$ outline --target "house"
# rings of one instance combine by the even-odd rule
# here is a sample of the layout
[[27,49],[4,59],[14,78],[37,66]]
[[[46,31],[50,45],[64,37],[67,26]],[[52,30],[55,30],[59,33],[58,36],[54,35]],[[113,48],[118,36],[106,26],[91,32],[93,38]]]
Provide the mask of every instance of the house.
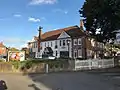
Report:
[[120,30],[119,30],[116,36],[116,44],[120,44]]
[[4,42],[0,42],[0,59],[6,58],[7,56],[7,47],[2,43]]
[[21,50],[21,51],[25,51],[25,59],[29,57],[29,49],[27,47],[23,47]]
[[[57,58],[87,58],[91,57],[93,52],[98,49],[100,45],[93,45],[92,47],[92,40],[89,36],[86,31],[83,30],[83,23],[81,19],[80,26],[81,27],[77,26],[73,26],[60,29],[56,30],[49,31],[42,34],[42,28],[40,27],[38,31],[39,31],[39,36],[35,36],[32,41],[28,43],[29,50],[30,54],[31,57],[36,58],[42,58],[46,56],[53,56]],[[95,44],[101,44],[96,42],[95,42]],[[102,46],[101,48],[103,48]],[[96,50],[93,50],[94,49]]]

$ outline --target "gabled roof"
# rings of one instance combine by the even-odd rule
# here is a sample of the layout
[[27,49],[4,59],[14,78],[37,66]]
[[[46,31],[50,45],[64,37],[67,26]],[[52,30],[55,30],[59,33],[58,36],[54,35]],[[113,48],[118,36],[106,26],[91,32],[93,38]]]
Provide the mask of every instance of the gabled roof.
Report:
[[42,35],[42,41],[56,40],[60,35],[64,30],[70,37],[71,35],[71,38],[78,37],[86,35],[84,31],[83,30],[79,30],[81,29],[77,26],[72,26],[70,27],[69,27],[61,29],[50,31],[43,34]]

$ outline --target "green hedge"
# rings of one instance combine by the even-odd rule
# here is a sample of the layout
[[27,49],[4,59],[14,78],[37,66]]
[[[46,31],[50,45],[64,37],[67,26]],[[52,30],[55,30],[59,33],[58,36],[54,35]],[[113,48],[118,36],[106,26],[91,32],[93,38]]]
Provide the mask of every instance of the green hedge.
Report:
[[25,61],[20,61],[22,62],[18,61],[13,61],[9,62],[14,66],[15,69],[21,69],[22,70],[26,68],[27,69],[31,68],[34,64],[35,65],[42,63],[48,64],[50,67],[51,68],[55,67],[56,68],[61,67],[62,69],[63,65],[63,64],[67,63],[67,60],[27,60]]

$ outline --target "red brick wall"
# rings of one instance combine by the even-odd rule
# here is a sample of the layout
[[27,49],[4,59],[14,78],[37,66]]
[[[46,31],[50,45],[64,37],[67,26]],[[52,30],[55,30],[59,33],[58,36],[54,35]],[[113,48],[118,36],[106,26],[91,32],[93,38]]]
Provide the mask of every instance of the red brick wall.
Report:
[[7,51],[8,50],[4,47],[0,47],[0,55],[6,55]]

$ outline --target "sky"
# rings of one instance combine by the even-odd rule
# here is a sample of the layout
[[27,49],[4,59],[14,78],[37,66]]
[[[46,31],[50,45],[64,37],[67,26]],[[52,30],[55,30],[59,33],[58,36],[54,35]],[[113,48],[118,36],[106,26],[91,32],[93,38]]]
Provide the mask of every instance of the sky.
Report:
[[8,47],[13,47],[20,48],[26,46],[27,42],[31,40],[32,40],[33,36],[39,35],[38,34],[38,27],[41,26],[43,27],[42,33],[56,29],[63,28],[76,25],[79,25],[80,21],[80,16],[78,11],[79,11],[82,6],[84,2],[84,0],[0,0],[0,42],[2,42]]

